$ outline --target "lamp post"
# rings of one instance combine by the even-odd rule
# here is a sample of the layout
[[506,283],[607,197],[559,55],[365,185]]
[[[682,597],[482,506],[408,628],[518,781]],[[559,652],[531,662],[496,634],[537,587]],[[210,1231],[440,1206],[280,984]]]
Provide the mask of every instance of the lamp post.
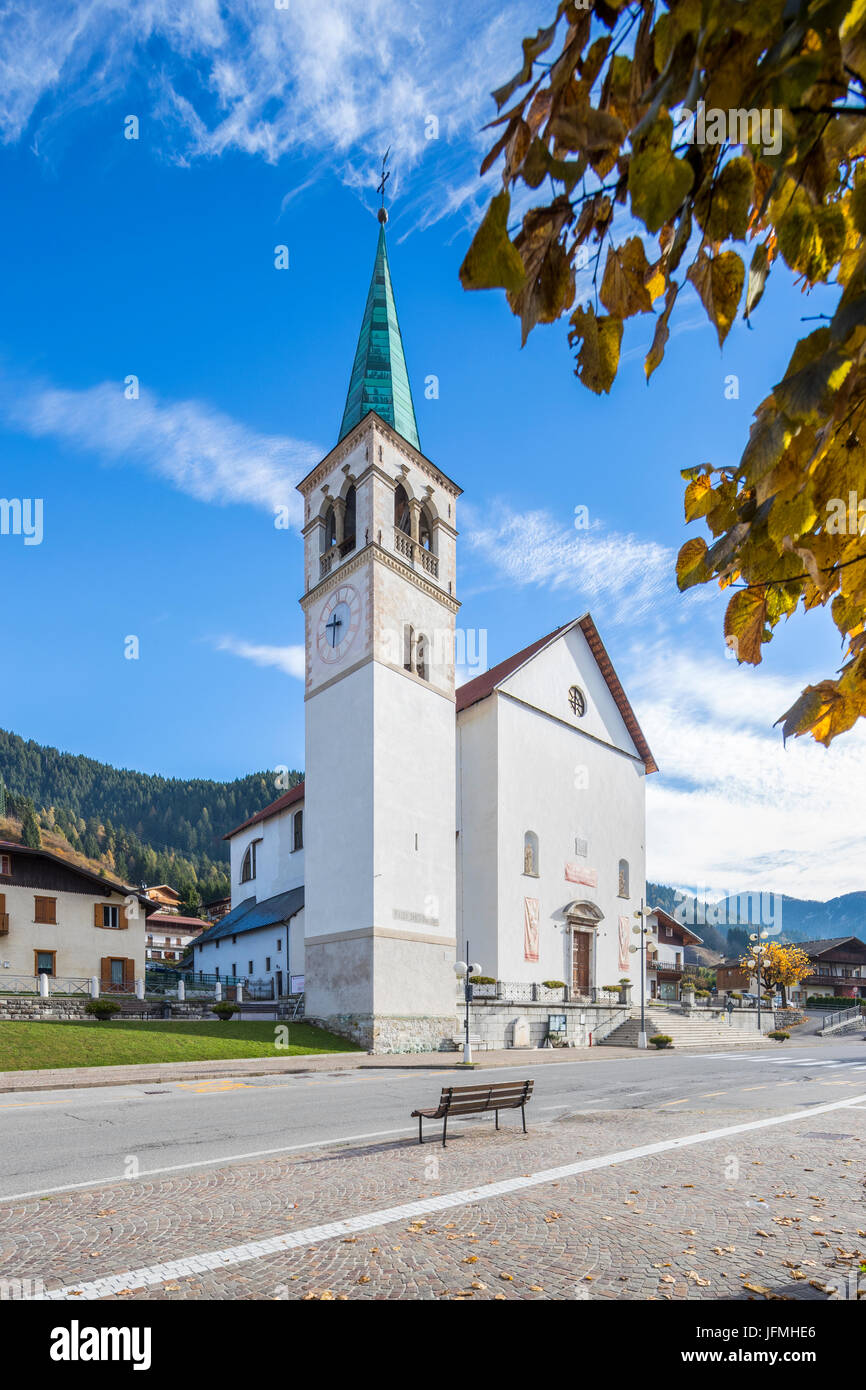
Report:
[[632,929],[634,934],[639,934],[641,939],[639,946],[633,945],[629,947],[630,953],[640,952],[641,964],[641,1022],[638,1040],[638,1049],[646,1049],[648,1045],[645,1022],[646,950],[647,944],[654,944],[655,939],[651,937],[651,929],[646,923],[646,918],[649,914],[645,910],[643,897],[641,900],[641,907],[632,914],[640,923]]
[[764,956],[768,948],[767,943],[769,932],[762,930],[757,933],[750,934],[749,939],[751,944],[749,948],[751,953],[748,963],[749,967],[754,969],[757,974],[758,990],[758,1026],[759,1034],[762,1033],[762,989],[763,985],[761,971]]
[[470,1037],[470,1004],[473,996],[471,978],[473,974],[477,975],[481,973],[481,965],[477,963],[471,963],[469,955],[469,944],[467,939],[466,946],[466,960],[454,962],[454,970],[457,977],[464,980],[465,1020],[465,1035],[462,1066],[470,1067],[474,1066],[471,1050]]

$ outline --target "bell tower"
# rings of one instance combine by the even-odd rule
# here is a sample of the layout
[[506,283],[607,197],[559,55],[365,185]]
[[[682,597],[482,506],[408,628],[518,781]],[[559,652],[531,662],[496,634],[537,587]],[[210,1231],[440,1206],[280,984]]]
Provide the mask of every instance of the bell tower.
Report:
[[390,276],[382,207],[376,256],[337,445],[298,486],[304,498],[305,591],[301,600],[306,629],[305,982],[307,1015],[377,1051],[417,1044],[434,1049],[455,1032],[456,832],[454,661],[456,510],[460,489],[422,454]]

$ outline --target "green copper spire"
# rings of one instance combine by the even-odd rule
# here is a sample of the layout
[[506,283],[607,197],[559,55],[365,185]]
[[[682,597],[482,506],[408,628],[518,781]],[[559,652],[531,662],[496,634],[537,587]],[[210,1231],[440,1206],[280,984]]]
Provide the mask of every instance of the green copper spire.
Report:
[[384,223],[387,216],[382,208],[379,213],[380,231],[374,268],[361,327],[339,438],[344,438],[370,410],[375,411],[415,448],[420,450],[418,431],[394,298],[387,252]]

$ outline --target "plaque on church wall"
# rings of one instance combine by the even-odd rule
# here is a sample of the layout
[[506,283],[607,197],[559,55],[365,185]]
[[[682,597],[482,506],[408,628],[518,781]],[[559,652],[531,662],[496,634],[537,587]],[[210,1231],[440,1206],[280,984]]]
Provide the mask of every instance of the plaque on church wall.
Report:
[[620,916],[618,922],[619,968],[622,971],[627,971],[629,967],[630,922],[628,916]]
[[524,957],[526,961],[537,962],[539,958],[539,900],[526,897],[524,901]]
[[565,866],[565,877],[566,881],[597,889],[598,880],[596,871],[584,868],[574,862],[567,862]]
[[429,926],[439,926],[439,921],[438,917],[430,916],[423,913],[394,908],[392,914],[394,919]]
[[588,853],[588,843],[587,839],[580,836],[575,837],[575,854],[584,859]]

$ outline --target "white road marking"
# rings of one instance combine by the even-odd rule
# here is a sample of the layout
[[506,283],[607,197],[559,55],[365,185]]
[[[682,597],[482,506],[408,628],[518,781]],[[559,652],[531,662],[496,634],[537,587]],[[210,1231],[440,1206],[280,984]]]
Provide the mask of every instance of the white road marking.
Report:
[[127,1289],[150,1287],[195,1274],[222,1269],[272,1254],[289,1251],[417,1217],[499,1197],[599,1169],[611,1167],[648,1156],[698,1145],[722,1138],[814,1118],[818,1114],[860,1106],[866,1099],[866,1093],[845,1100],[831,1102],[777,1116],[645,1145],[522,1176],[422,1200],[241,1245],[88,1280],[44,1292],[40,1301],[73,1301],[77,1298],[96,1299]]

